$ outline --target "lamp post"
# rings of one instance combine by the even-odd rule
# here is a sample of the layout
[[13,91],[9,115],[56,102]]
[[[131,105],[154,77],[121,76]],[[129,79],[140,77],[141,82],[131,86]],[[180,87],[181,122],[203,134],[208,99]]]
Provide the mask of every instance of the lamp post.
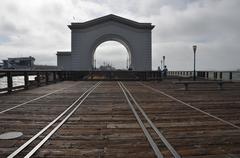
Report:
[[193,45],[194,59],[194,70],[193,74],[194,72],[193,77],[194,82],[196,79],[196,55],[197,45]]
[[163,56],[163,69],[165,66],[165,56]]

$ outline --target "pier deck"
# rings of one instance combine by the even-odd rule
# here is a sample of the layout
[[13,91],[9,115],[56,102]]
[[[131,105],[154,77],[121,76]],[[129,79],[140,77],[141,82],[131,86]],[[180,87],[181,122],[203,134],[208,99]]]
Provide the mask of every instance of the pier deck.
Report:
[[[153,130],[148,122],[140,111],[134,101],[135,100],[155,126],[173,148],[181,157],[212,158],[231,158],[240,157],[240,83],[236,83],[226,84],[223,90],[218,90],[215,85],[193,85],[189,91],[185,91],[181,85],[176,85],[169,81],[136,82],[132,81],[121,83],[128,89],[124,91],[119,82],[99,82],[81,81],[77,82],[69,81],[58,83],[24,91],[20,91],[12,94],[0,96],[0,134],[13,131],[22,132],[23,136],[15,139],[5,140],[0,140],[0,157],[6,157],[14,152],[55,119],[78,99],[79,99],[73,107],[43,132],[37,138],[18,153],[16,157],[22,157],[26,155],[52,131],[58,126],[60,127],[33,153],[32,157],[111,157],[130,157],[145,158],[157,157],[157,152],[153,150],[152,146],[139,124],[127,99],[128,97],[130,102],[135,109],[163,157],[173,157],[171,152],[164,143]],[[76,106],[76,111],[73,111],[69,118],[65,118]],[[126,91],[128,90],[134,99]],[[127,97],[123,94],[126,93]],[[62,125],[59,124],[63,121]]]

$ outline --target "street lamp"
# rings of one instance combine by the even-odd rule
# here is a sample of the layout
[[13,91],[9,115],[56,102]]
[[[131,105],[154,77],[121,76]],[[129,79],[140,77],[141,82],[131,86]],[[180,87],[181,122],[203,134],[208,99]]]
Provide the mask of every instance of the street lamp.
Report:
[[163,56],[163,70],[165,66],[165,56]]
[[197,45],[193,45],[194,59],[194,74],[193,79],[195,82],[196,78],[196,55]]

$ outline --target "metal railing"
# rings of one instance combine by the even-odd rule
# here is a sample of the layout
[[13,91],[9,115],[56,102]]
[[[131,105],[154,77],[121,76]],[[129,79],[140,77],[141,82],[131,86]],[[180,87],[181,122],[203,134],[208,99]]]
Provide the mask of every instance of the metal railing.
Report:
[[[196,76],[197,78],[201,78],[209,80],[224,80],[229,81],[227,80],[239,81],[240,79],[240,71],[196,71]],[[168,74],[168,76],[172,76],[187,77],[193,77],[193,71],[169,71]]]

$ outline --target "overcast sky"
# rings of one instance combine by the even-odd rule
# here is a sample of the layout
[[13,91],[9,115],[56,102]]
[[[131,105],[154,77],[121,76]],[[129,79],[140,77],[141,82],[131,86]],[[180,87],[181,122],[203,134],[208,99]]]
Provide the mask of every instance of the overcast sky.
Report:
[[[0,0],[0,60],[10,57],[25,56],[35,56],[37,64],[45,64],[56,65],[56,52],[59,50],[70,50],[71,43],[70,38],[71,33],[67,25],[73,22],[82,22],[109,14],[113,14],[141,22],[150,22],[157,27],[153,28],[152,36],[152,52],[153,68],[156,69],[163,55],[166,55],[166,60],[169,70],[191,70],[193,66],[193,57],[192,44],[198,44],[197,57],[197,70],[233,70],[240,69],[240,0]],[[97,60],[103,61],[107,54],[112,56],[112,64],[126,66],[126,53],[123,46],[115,42],[103,44],[96,50],[98,55]],[[119,57],[116,52],[123,55]]]

